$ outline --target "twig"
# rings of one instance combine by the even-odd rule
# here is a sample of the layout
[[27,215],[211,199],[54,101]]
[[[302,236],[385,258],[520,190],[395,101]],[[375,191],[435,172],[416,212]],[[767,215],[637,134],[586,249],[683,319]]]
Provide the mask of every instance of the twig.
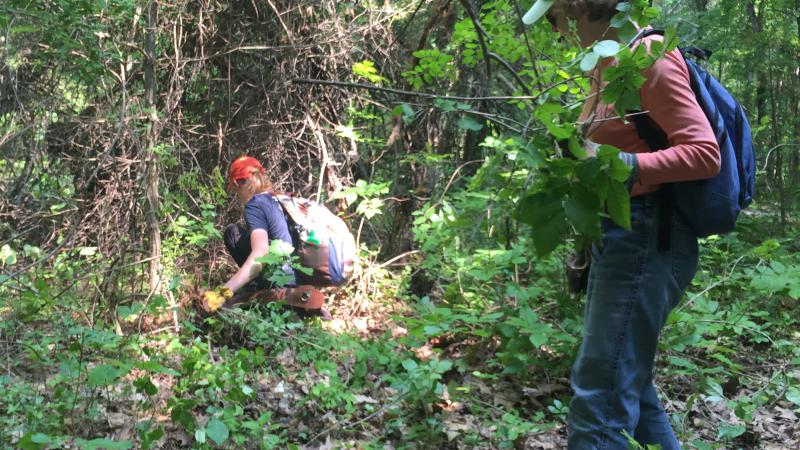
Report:
[[322,202],[321,193],[326,170],[329,162],[329,157],[326,145],[324,141],[324,137],[319,130],[319,126],[312,121],[308,114],[306,118],[307,123],[315,137],[319,146],[320,151],[322,154],[322,160],[316,196],[315,200],[318,202]]
[[679,308],[679,310],[683,310],[693,303],[694,301],[713,289],[725,282],[729,280],[735,270],[737,265],[742,261],[746,255],[742,255],[733,262],[730,268],[730,270],[716,281],[694,296]]
[[398,260],[405,257],[410,256],[414,254],[421,253],[419,250],[413,250],[398,255],[378,265],[377,268],[381,268],[385,267]]
[[[421,92],[416,92],[390,88],[384,88],[379,86],[361,83],[356,83],[327,80],[294,78],[296,79],[289,80],[291,84],[301,84],[324,85],[335,86],[358,89],[363,89],[400,95],[424,98],[460,101],[502,101],[525,100],[537,100],[541,95],[505,96],[488,96],[472,97],[439,95]],[[548,88],[549,90],[569,80],[565,80]]]
[[800,143],[783,143],[785,144],[780,144],[775,146],[768,150],[767,154],[765,158],[765,162],[761,170],[762,172],[767,170],[768,165],[770,156],[773,151],[781,147],[792,146],[796,146],[800,147]]
[[410,393],[410,391],[404,393],[397,397],[394,401],[383,404],[379,409],[365,417],[354,422],[341,424],[337,423],[317,434],[309,442],[309,444],[314,442],[321,437],[339,428],[352,428],[381,414],[389,407],[399,404],[402,399]]
[[267,0],[268,5],[272,8],[275,13],[278,20],[281,25],[286,33],[288,39],[290,43],[293,47],[295,43],[291,32],[282,19],[281,14],[275,6],[271,0]]

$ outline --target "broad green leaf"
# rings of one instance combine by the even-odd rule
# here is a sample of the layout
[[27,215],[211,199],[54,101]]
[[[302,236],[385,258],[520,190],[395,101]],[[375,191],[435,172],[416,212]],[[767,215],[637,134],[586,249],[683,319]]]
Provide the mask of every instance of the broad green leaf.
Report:
[[601,57],[608,57],[616,55],[620,51],[620,46],[619,42],[612,40],[604,40],[595,44],[593,48],[593,52],[597,54]]
[[610,218],[618,225],[627,230],[631,230],[630,215],[630,195],[626,187],[620,183],[609,181],[608,186],[609,188],[607,202],[607,208]]
[[580,65],[580,69],[585,72],[592,71],[590,70],[594,69],[599,59],[600,55],[594,52],[588,52],[581,60]]
[[723,422],[720,426],[717,437],[719,439],[732,439],[740,436],[745,433],[746,429],[745,425],[736,425],[725,422]]
[[570,152],[576,159],[582,160],[588,156],[585,148],[581,144],[575,136],[571,137],[568,142]]
[[216,418],[211,418],[207,424],[206,429],[207,436],[215,442],[216,444],[221,445],[228,439],[229,435],[229,431],[227,427],[223,422]]
[[692,446],[698,450],[714,450],[715,447],[713,445],[703,441],[697,440],[693,441],[692,442]]
[[81,449],[86,450],[97,450],[101,449],[106,450],[126,450],[132,448],[132,443],[128,441],[115,441],[104,438],[90,440],[76,439],[76,442]]
[[88,384],[92,387],[100,387],[109,385],[115,382],[117,378],[118,378],[128,372],[114,366],[105,364],[94,367],[88,374]]
[[42,433],[29,433],[20,438],[15,447],[24,450],[40,450],[46,448],[50,444],[54,443],[54,439],[52,437]]
[[562,123],[560,115],[564,112],[564,108],[560,105],[553,103],[545,103],[536,108],[534,112],[535,117],[539,119],[542,123],[553,136],[558,139],[569,139],[574,133],[574,126],[570,123]]
[[707,400],[714,402],[718,402],[724,400],[723,388],[719,383],[712,379],[706,379],[707,388],[706,393],[708,395]]
[[448,100],[440,98],[436,98],[434,101],[434,106],[441,109],[445,112],[450,112],[455,109],[456,101]]
[[151,396],[156,394],[158,391],[157,387],[152,383],[151,377],[142,377],[135,380],[133,384],[137,392],[146,394]]
[[401,363],[402,365],[406,370],[410,372],[416,369],[418,365],[415,361],[410,359],[406,359]]
[[545,192],[541,192],[527,196],[522,203],[519,217],[522,222],[532,226],[534,246],[538,255],[543,256],[555,249],[562,240],[567,231],[566,216],[562,204],[562,198]]
[[800,408],[800,387],[792,386],[787,389],[785,396],[787,400],[793,403]]
[[483,125],[470,117],[464,116],[458,121],[457,125],[459,128],[474,131],[478,131],[482,129]]
[[415,113],[411,106],[406,103],[402,103],[400,107],[400,112],[401,110],[403,120],[405,125],[409,125],[414,122],[415,117]]
[[446,360],[440,360],[437,365],[436,370],[436,372],[443,373],[449,371],[453,364],[453,362],[449,360],[444,359]]
[[677,28],[673,26],[668,26],[665,30],[664,35],[664,39],[663,41],[665,44],[664,52],[668,52],[673,50],[677,47],[680,42],[680,39],[677,34]]
[[580,186],[576,186],[572,191],[569,197],[564,203],[564,209],[567,217],[572,225],[580,232],[597,239],[600,235],[600,203],[597,197]]
[[374,63],[370,60],[366,60],[353,64],[352,69],[353,74],[365,78],[373,83],[379,84],[384,81],[386,81],[386,79],[379,75]]
[[423,330],[426,335],[430,336],[437,335],[443,331],[439,326],[434,326],[428,325],[430,326],[425,326]]

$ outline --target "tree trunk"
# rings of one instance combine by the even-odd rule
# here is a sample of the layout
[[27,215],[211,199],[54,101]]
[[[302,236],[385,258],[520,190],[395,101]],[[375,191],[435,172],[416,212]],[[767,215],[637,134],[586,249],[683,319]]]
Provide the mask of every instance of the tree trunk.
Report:
[[[787,221],[787,200],[786,189],[784,181],[784,153],[781,151],[777,151],[775,161],[774,180],[778,188],[779,200],[780,223],[781,235],[785,232]],[[774,67],[769,67],[769,77],[768,82],[769,92],[770,110],[772,125],[771,148],[777,147],[780,143],[778,115],[777,111],[778,107],[775,89],[779,83],[775,81]]]
[[755,6],[755,2],[751,0],[747,2],[745,6],[747,15],[752,31],[757,33],[762,31],[761,17],[756,13]]
[[158,193],[158,181],[159,177],[155,150],[158,139],[158,117],[156,110],[155,94],[156,90],[155,67],[156,63],[155,52],[155,38],[157,3],[151,0],[148,5],[148,24],[145,39],[145,51],[146,55],[145,70],[145,83],[146,105],[149,111],[149,121],[147,135],[147,144],[144,157],[145,167],[146,218],[149,235],[149,287],[151,292],[155,292],[159,287],[161,280],[161,242],[159,217],[160,209],[160,201]]

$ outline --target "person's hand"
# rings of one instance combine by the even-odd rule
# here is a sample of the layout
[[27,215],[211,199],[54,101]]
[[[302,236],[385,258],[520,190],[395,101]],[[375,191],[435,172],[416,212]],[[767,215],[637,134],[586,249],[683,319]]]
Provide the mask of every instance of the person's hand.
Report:
[[230,300],[233,296],[232,290],[223,286],[219,286],[211,290],[207,291],[203,294],[203,299],[208,307],[209,312],[214,312],[221,308],[227,300]]

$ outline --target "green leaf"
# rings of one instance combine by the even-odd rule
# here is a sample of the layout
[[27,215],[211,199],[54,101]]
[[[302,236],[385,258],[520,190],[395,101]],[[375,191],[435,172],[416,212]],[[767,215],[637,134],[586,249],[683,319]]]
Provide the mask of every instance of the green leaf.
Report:
[[561,196],[546,192],[539,192],[526,197],[521,204],[519,220],[532,226],[534,246],[539,256],[543,256],[555,249],[562,240],[567,231],[566,216],[562,204]]
[[229,431],[227,427],[223,422],[216,418],[212,418],[208,423],[206,427],[207,436],[212,439],[216,444],[221,445],[228,439],[229,435]]
[[785,396],[787,400],[800,407],[800,388],[793,386],[787,389]]
[[588,52],[581,60],[580,65],[580,69],[585,72],[592,70],[596,65],[599,59],[600,55],[594,52]]
[[706,442],[698,440],[694,440],[696,441],[692,441],[692,446],[698,450],[713,450],[714,446]]
[[151,381],[150,377],[142,377],[135,380],[133,384],[135,388],[138,393],[143,393],[150,396],[155,395],[158,391],[157,387]]
[[568,143],[570,152],[573,156],[579,160],[584,160],[588,155],[586,149],[581,144],[575,136],[574,136],[569,139]]
[[415,117],[415,113],[411,106],[406,103],[403,103],[402,106],[403,115],[403,119],[406,124],[407,125],[413,122],[413,121]]
[[567,217],[572,225],[580,232],[595,238],[600,237],[600,218],[599,214],[601,205],[598,198],[590,192],[580,186],[575,186],[572,191],[569,198],[564,202],[564,209]]
[[154,442],[162,438],[165,434],[163,429],[160,427],[150,431],[145,430],[141,430],[139,434],[140,435],[142,448],[146,450],[150,448]]
[[469,130],[474,131],[478,131],[482,129],[483,125],[470,117],[464,116],[457,122],[457,126],[461,129]]
[[607,201],[607,208],[610,218],[618,225],[627,230],[631,230],[630,215],[630,195],[625,185],[610,180],[608,185],[609,189]]
[[680,39],[677,34],[677,28],[674,26],[669,26],[665,29],[663,42],[665,43],[665,47],[663,50],[664,52],[668,52],[673,50],[679,45]]
[[353,64],[352,69],[353,74],[365,78],[373,83],[379,84],[387,79],[380,76],[375,66],[374,61],[366,60]]
[[706,380],[707,388],[706,392],[707,396],[706,400],[713,402],[718,402],[724,400],[724,395],[722,386],[714,380],[710,378]]
[[593,48],[593,52],[597,54],[601,57],[608,57],[616,55],[620,51],[620,46],[619,42],[612,40],[604,40],[595,44]]
[[449,360],[440,360],[438,363],[435,371],[439,373],[443,373],[449,371],[453,364],[453,362]]
[[126,450],[132,448],[132,443],[128,441],[115,441],[104,438],[100,438],[87,441],[82,439],[76,439],[76,442],[81,449],[86,450],[97,450],[101,449],[108,450]]
[[16,444],[16,447],[25,450],[40,450],[45,448],[47,444],[50,444],[54,442],[53,438],[45,434],[41,433],[36,433],[34,434],[28,433],[21,438]]
[[408,371],[410,372],[416,369],[418,365],[415,361],[410,359],[406,359],[401,363],[403,367],[404,368]]
[[443,99],[437,97],[434,101],[434,106],[441,109],[445,112],[452,112],[455,108],[456,102],[454,101]]
[[745,433],[746,429],[745,425],[736,425],[725,422],[723,422],[719,429],[718,433],[717,438],[721,440],[724,439],[732,439],[740,436]]
[[117,378],[118,378],[128,372],[115,366],[105,364],[97,366],[90,371],[88,375],[88,384],[92,387],[100,387],[109,385],[115,382]]

